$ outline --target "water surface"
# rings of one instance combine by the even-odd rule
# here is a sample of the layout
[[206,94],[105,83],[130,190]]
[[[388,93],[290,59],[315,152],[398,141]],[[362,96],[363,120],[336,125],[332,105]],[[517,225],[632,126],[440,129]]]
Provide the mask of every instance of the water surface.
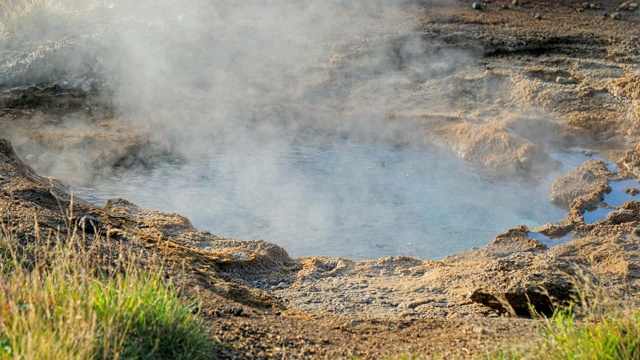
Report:
[[531,227],[559,220],[567,214],[549,203],[549,189],[553,178],[579,165],[587,158],[579,154],[556,155],[567,166],[536,186],[515,182],[491,180],[456,158],[418,149],[374,147],[346,142],[328,146],[264,145],[214,148],[189,161],[160,165],[150,170],[128,172],[75,190],[76,195],[101,205],[110,197],[123,197],[142,207],[177,212],[189,217],[196,228],[220,235],[244,239],[262,239],[282,245],[292,257],[325,255],[364,259],[404,254],[423,259],[438,259],[452,253],[487,244],[495,235],[519,224]]

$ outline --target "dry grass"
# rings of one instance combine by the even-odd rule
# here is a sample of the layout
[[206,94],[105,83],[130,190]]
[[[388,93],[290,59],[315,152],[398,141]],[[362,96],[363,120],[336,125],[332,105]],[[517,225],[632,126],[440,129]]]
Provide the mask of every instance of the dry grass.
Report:
[[635,297],[629,295],[622,299],[609,294],[604,293],[602,287],[584,274],[578,273],[579,278],[575,279],[574,284],[579,291],[576,299],[569,306],[558,307],[552,316],[546,317],[536,314],[543,324],[539,339],[530,339],[528,343],[519,345],[507,350],[502,350],[486,356],[486,359],[549,359],[553,360],[578,359],[618,359],[625,360],[640,359],[640,310]]
[[202,324],[192,311],[196,304],[186,302],[179,297],[175,286],[164,282],[161,271],[150,274],[129,264],[121,264],[121,270],[106,276],[93,262],[96,246],[85,250],[86,239],[72,228],[69,237],[51,233],[44,238],[39,236],[27,243],[19,240],[17,234],[11,234],[4,226],[0,238],[0,359],[107,359],[130,358],[169,359],[204,359],[213,357],[215,344],[208,336]]

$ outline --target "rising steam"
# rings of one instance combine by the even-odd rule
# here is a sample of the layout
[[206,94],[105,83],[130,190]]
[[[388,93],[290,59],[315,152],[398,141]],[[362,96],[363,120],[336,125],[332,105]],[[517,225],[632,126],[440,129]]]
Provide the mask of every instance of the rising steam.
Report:
[[[149,201],[140,206],[157,207],[155,200],[161,192],[163,210],[191,213],[203,226],[229,214],[236,216],[235,226],[244,228],[235,236],[262,237],[261,228],[276,229],[275,233],[293,234],[283,241],[291,247],[307,240],[305,234],[317,244],[332,238],[319,252],[336,245],[330,241],[346,242],[367,224],[375,224],[377,229],[394,229],[395,233],[374,241],[394,254],[404,251],[407,244],[425,240],[425,225],[414,223],[404,228],[396,227],[414,215],[435,209],[406,207],[407,198],[400,201],[385,192],[376,175],[400,184],[408,177],[440,172],[445,191],[459,191],[456,184],[448,185],[449,173],[461,169],[440,164],[437,156],[412,153],[413,160],[398,159],[391,167],[357,146],[419,148],[432,147],[434,138],[421,121],[422,114],[448,114],[466,100],[468,79],[485,71],[476,65],[481,53],[475,48],[450,48],[421,33],[418,17],[424,9],[409,0],[269,0],[195,0],[185,1],[119,0],[55,18],[60,24],[51,21],[30,32],[20,32],[20,26],[14,26],[13,47],[30,46],[29,61],[5,51],[14,65],[2,76],[2,85],[6,87],[43,82],[78,81],[77,88],[98,88],[115,113],[141,126],[152,127],[158,138],[189,163],[211,168],[210,175],[234,184],[226,194],[214,189],[193,193],[192,183],[207,183],[207,175],[188,165],[173,181],[180,183],[167,192],[162,168],[149,176],[149,184],[132,182],[133,193],[146,193]],[[320,168],[307,166],[312,172],[300,170],[300,151],[310,148],[322,149],[322,154],[334,156]],[[337,195],[317,181],[325,172],[346,177]],[[490,197],[461,196],[468,210],[484,205]],[[421,196],[435,196],[415,181],[406,190]],[[479,243],[486,242],[495,230],[477,229]],[[452,249],[434,253],[426,246],[420,254],[426,257],[440,256]],[[57,169],[65,169],[63,156],[51,160]],[[429,234],[436,242],[449,235],[432,230]],[[515,218],[536,221],[538,214],[527,214]],[[379,253],[363,251],[354,256],[365,258]],[[364,205],[344,199],[350,196],[365,200]],[[507,196],[507,203],[520,203],[518,196]],[[353,143],[360,158],[349,158]],[[480,177],[473,173],[466,180],[477,183]],[[335,232],[347,228],[355,229],[353,234]],[[68,126],[87,126],[78,121],[68,122]],[[298,247],[296,255],[305,254],[308,248]],[[397,170],[397,178],[381,174]],[[478,93],[493,96],[484,86]],[[60,0],[61,10],[72,3]],[[248,216],[242,209],[252,209],[254,216]],[[432,201],[442,207],[442,198]],[[393,150],[383,156],[394,158]],[[128,184],[118,183],[120,191]],[[319,161],[310,155],[308,162]],[[226,236],[216,228],[208,229]],[[30,37],[42,39],[34,43]]]

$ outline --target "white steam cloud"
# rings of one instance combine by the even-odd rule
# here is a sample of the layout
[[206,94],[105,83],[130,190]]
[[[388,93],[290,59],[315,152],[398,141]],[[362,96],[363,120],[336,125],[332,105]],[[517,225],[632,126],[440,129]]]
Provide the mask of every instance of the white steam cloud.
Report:
[[[395,166],[367,162],[376,156],[353,158],[339,152],[350,147],[340,145],[331,165],[337,176],[349,176],[338,194],[332,194],[306,171],[299,171],[301,158],[288,160],[288,156],[307,147],[330,148],[342,140],[378,146],[431,146],[432,137],[420,122],[421,113],[445,114],[455,108],[466,82],[459,80],[485,71],[476,65],[480,55],[476,49],[454,48],[439,43],[421,32],[418,18],[424,9],[411,0],[166,0],[117,0],[109,7],[92,13],[89,23],[77,21],[80,35],[73,38],[77,45],[59,53],[55,68],[65,68],[65,76],[78,77],[89,71],[106,89],[106,98],[121,116],[153,127],[174,151],[195,164],[204,157],[203,167],[214,167],[209,173],[234,183],[230,195],[216,190],[195,193],[191,183],[206,183],[206,173],[183,173],[184,186],[172,186],[170,192],[163,191],[162,169],[148,178],[152,182],[139,188],[144,207],[158,207],[153,198],[162,198],[166,210],[178,210],[213,217],[246,216],[239,229],[260,238],[260,227],[274,229],[270,233],[291,234],[299,238],[283,240],[288,244],[300,243],[307,231],[319,252],[342,246],[353,234],[336,234],[335,229],[359,229],[372,224],[380,228],[392,228],[407,219],[398,209],[414,214],[435,210],[417,207],[412,201],[383,193],[384,186],[376,176],[394,169],[400,175],[394,182],[401,183],[404,178],[433,171],[448,174],[440,178],[442,194],[407,181],[407,189],[442,204],[443,193],[459,191],[458,184],[447,182],[458,168],[437,165],[437,155],[426,161],[397,159]],[[396,228],[395,235],[371,240],[393,255],[407,250],[406,244],[425,241],[423,225],[410,223],[406,228]],[[473,196],[462,197],[467,209],[486,205],[488,194],[478,200]],[[474,245],[490,240],[494,229],[478,229]],[[439,257],[448,251],[422,249],[422,256]],[[433,240],[441,243],[448,234],[432,231]],[[375,256],[376,252],[361,251],[355,257]],[[241,210],[251,208],[259,216],[249,217]],[[462,216],[449,225],[452,229],[465,220]],[[534,219],[538,214],[526,214],[517,218]],[[518,203],[518,197],[509,197],[508,203]],[[366,201],[345,200],[349,195]],[[480,180],[472,173],[469,182]],[[296,255],[309,254],[298,248]],[[116,184],[121,190],[128,184]],[[456,83],[447,80],[458,76]],[[228,235],[212,228],[212,232]]]

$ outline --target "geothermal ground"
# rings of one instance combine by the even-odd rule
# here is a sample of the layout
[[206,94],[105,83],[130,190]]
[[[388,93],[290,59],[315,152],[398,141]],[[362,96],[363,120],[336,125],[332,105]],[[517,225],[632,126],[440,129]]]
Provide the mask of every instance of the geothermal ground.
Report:
[[[292,82],[281,88],[282,103],[255,101],[243,129],[257,129],[260,137],[279,131],[300,141],[318,138],[348,138],[372,144],[421,147],[458,156],[492,179],[504,178],[535,181],[559,166],[549,154],[569,151],[596,152],[618,164],[617,170],[594,158],[554,182],[549,205],[565,208],[569,214],[562,221],[529,229],[523,226],[505,230],[487,245],[435,261],[401,256],[358,261],[341,258],[321,257],[292,259],[282,247],[267,242],[230,239],[195,229],[187,218],[177,214],[143,209],[125,199],[110,200],[103,209],[76,198],[71,219],[89,215],[99,223],[87,238],[88,244],[102,244],[106,264],[123,245],[142,255],[141,260],[166,257],[165,275],[180,285],[186,295],[203,298],[199,311],[212,327],[212,336],[227,346],[220,348],[220,358],[378,358],[406,352],[418,356],[469,357],[504,348],[537,331],[539,321],[529,317],[529,305],[546,315],[598,282],[610,296],[625,302],[640,291],[640,201],[607,205],[615,181],[626,180],[627,193],[638,193],[640,123],[639,20],[635,2],[603,1],[594,4],[565,1],[489,1],[474,11],[469,1],[417,1],[399,8],[380,7],[379,17],[371,23],[370,37],[357,33],[347,41],[333,43],[331,59],[301,72],[315,76],[304,92],[286,93],[300,84]],[[136,92],[123,91],[123,84],[92,77],[109,67],[89,70],[80,65],[65,74],[74,80],[38,82],[21,60],[21,45],[36,59],[48,59],[30,44],[14,40],[1,49],[3,88],[0,100],[0,160],[0,215],[7,228],[28,242],[37,230],[45,232],[64,227],[71,198],[67,184],[77,185],[136,167],[148,167],[189,156],[199,146],[192,135],[177,130],[198,125],[194,121],[176,124],[175,114],[195,112],[191,97],[180,98],[183,88],[167,89],[168,96],[144,103],[149,111],[127,111]],[[356,71],[385,74],[384,91],[371,92],[370,82],[357,81]],[[216,122],[216,133],[209,134],[205,141],[240,141],[219,135],[234,132]],[[53,40],[54,48],[73,52],[76,40],[64,36]],[[185,73],[181,79],[208,92],[212,84]],[[274,92],[259,82],[242,91],[261,95]],[[216,94],[227,105],[233,85]],[[243,113],[243,109],[225,107],[220,116]],[[367,61],[384,52],[386,61]],[[145,121],[165,116],[175,121]],[[302,121],[296,114],[317,114]],[[193,143],[186,151],[180,137]],[[398,18],[415,21],[409,25],[396,22]],[[601,217],[587,217],[590,211],[600,211]],[[130,18],[118,26],[133,26]],[[170,108],[154,111],[169,102]],[[397,70],[385,72],[390,63]]]

